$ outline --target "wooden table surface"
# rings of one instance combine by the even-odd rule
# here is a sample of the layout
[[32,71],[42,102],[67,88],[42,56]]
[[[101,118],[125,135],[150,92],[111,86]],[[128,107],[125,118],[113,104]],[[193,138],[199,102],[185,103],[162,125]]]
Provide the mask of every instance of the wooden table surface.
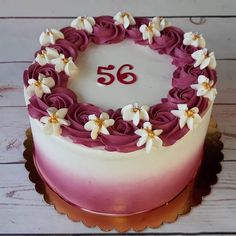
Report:
[[39,194],[35,191],[34,186],[28,179],[28,174],[24,167],[24,161],[22,155],[24,149],[23,144],[25,137],[25,130],[30,126],[23,97],[22,72],[32,61],[34,52],[39,48],[38,37],[46,27],[61,28],[70,24],[72,18],[81,15],[90,15],[94,16],[108,14],[113,15],[120,10],[130,10],[134,15],[145,16],[151,16],[160,15],[170,17],[173,24],[180,27],[186,31],[197,31],[203,33],[207,41],[207,48],[215,51],[218,62],[217,68],[218,74],[218,95],[214,107],[214,114],[222,134],[222,140],[224,144],[224,160],[222,164],[223,169],[218,176],[218,183],[214,185],[210,194],[205,197],[201,205],[196,207],[187,215],[182,217],[176,222],[172,224],[167,224],[157,229],[148,229],[143,233],[172,234],[217,234],[221,235],[230,234],[236,234],[236,124],[236,34],[236,2],[232,0],[145,0],[145,5],[143,0],[78,0],[60,1],[54,0],[46,1],[18,0],[0,0],[0,144],[0,234],[15,233],[102,233],[98,228],[87,228],[81,223],[75,223],[55,211],[52,206],[47,205]]

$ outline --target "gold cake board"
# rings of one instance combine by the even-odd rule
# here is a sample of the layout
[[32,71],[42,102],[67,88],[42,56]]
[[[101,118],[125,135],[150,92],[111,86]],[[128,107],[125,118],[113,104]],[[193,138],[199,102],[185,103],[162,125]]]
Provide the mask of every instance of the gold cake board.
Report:
[[204,158],[195,181],[191,182],[181,193],[168,203],[151,211],[125,216],[115,216],[92,213],[80,208],[65,201],[44,182],[39,175],[34,164],[33,157],[33,141],[31,132],[31,128],[26,131],[26,139],[24,143],[25,146],[24,157],[26,161],[25,166],[29,173],[29,179],[35,184],[35,188],[37,192],[43,195],[45,200],[48,204],[53,205],[57,212],[61,214],[65,214],[73,221],[79,222],[80,220],[86,227],[98,227],[103,231],[115,230],[121,233],[131,230],[138,232],[143,230],[146,228],[156,228],[165,223],[175,222],[179,215],[183,215],[189,212],[193,206],[199,205],[202,201],[202,197],[208,195],[211,190],[211,186],[217,182],[217,173],[221,172],[221,167],[220,163],[223,159],[223,155],[221,151],[224,146],[220,140],[221,134],[217,128],[217,125],[214,119],[212,118],[209,125],[204,148]]

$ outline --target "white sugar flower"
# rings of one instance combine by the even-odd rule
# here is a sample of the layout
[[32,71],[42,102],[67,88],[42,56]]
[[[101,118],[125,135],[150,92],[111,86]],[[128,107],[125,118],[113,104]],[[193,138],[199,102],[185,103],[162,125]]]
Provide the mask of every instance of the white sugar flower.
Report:
[[65,71],[65,73],[69,76],[75,76],[78,72],[78,68],[74,63],[72,59],[72,57],[66,58],[65,58],[64,54],[60,54],[59,57],[51,60],[51,63],[55,65],[55,68],[57,72]]
[[178,104],[178,110],[172,110],[171,113],[177,117],[179,118],[179,122],[180,128],[183,128],[187,123],[188,128],[193,131],[194,125],[195,124],[201,123],[202,119],[198,113],[199,113],[199,109],[196,107],[194,107],[190,109],[187,108],[189,107],[185,104]]
[[93,31],[93,26],[95,25],[95,21],[93,17],[84,17],[80,16],[78,17],[71,22],[71,27],[72,27],[78,30],[84,30],[89,33],[91,34]]
[[150,152],[152,148],[153,144],[154,144],[158,147],[162,146],[162,140],[158,137],[162,132],[163,131],[159,129],[153,130],[152,131],[152,126],[150,122],[146,122],[143,124],[143,128],[141,129],[136,130],[135,133],[136,134],[140,136],[141,136],[138,141],[137,144],[138,148],[139,147],[145,144],[145,146],[146,152]]
[[49,116],[43,116],[40,120],[40,122],[44,123],[44,125],[43,129],[46,135],[47,134],[53,134],[59,136],[61,133],[61,125],[69,126],[70,124],[70,122],[64,118],[66,115],[68,111],[68,109],[66,108],[58,109],[54,107],[51,107],[47,109]]
[[107,113],[103,112],[102,112],[99,118],[94,114],[88,116],[89,120],[84,126],[85,130],[90,131],[91,131],[91,137],[94,141],[96,139],[99,133],[106,134],[104,135],[109,135],[109,131],[107,129],[108,127],[113,125],[114,124],[114,120],[113,119],[109,119],[109,115]]
[[142,34],[143,40],[147,40],[148,39],[149,44],[152,44],[153,40],[153,37],[157,37],[160,36],[160,31],[164,30],[165,28],[170,26],[170,22],[165,19],[160,17],[155,17],[150,21],[148,26],[144,24],[140,26],[140,28],[139,29]]
[[51,77],[47,77],[44,75],[39,73],[38,78],[38,80],[33,79],[29,79],[28,81],[29,85],[26,89],[26,91],[29,97],[31,97],[35,94],[36,96],[40,98],[42,97],[44,93],[48,94],[51,93],[50,87],[51,88],[55,86],[55,82],[53,78]]
[[200,66],[200,68],[201,70],[207,67],[207,66],[211,69],[215,69],[216,67],[216,61],[215,57],[214,52],[210,52],[210,54],[206,48],[198,50],[191,54],[192,58],[196,60],[195,61],[194,67],[196,67]]
[[51,60],[55,58],[59,57],[59,54],[56,49],[50,48],[46,47],[48,48],[45,48],[45,50],[43,50],[39,53],[37,53],[37,55],[35,59],[35,61],[39,63],[42,66],[46,64],[51,63]]
[[149,116],[148,113],[149,107],[146,105],[139,107],[137,103],[133,104],[126,105],[126,106],[122,108],[121,112],[123,119],[123,120],[128,121],[133,121],[133,123],[136,127],[139,123],[140,119],[147,121],[149,120]]
[[39,40],[40,44],[43,46],[48,46],[50,44],[55,44],[56,40],[60,39],[64,39],[64,36],[62,32],[55,29],[46,29],[46,31],[41,33]]
[[214,81],[212,80],[210,81],[206,76],[202,75],[201,74],[198,78],[198,84],[194,84],[190,87],[196,90],[197,90],[197,96],[203,96],[207,98],[211,101],[215,101],[214,100],[217,94],[217,92],[216,88],[212,87],[214,86]]
[[113,18],[115,22],[116,25],[123,25],[126,30],[129,26],[130,25],[134,25],[136,24],[135,20],[131,14],[127,12],[118,12]]
[[184,34],[184,38],[183,43],[185,45],[191,45],[195,47],[205,48],[206,44],[205,40],[201,34],[190,32],[188,32]]

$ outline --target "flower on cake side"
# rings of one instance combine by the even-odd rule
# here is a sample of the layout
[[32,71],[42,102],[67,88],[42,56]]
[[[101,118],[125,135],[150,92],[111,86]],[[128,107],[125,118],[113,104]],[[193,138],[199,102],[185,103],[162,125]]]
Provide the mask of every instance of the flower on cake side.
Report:
[[195,60],[194,67],[196,67],[200,66],[200,68],[201,70],[207,67],[209,67],[211,69],[215,69],[216,67],[216,61],[215,57],[214,52],[208,52],[207,48],[203,48],[203,49],[198,50],[191,54],[192,58]]
[[163,131],[159,129],[153,130],[152,131],[152,126],[150,122],[146,122],[143,124],[143,128],[141,129],[136,130],[135,133],[136,134],[140,136],[141,136],[138,141],[137,144],[138,147],[140,147],[145,144],[145,148],[148,153],[151,151],[153,144],[154,144],[158,147],[162,146],[162,140],[158,137],[162,132]]
[[107,129],[108,127],[113,125],[114,124],[114,120],[113,119],[109,119],[109,115],[105,112],[102,112],[100,115],[99,119],[95,114],[91,115],[88,116],[89,120],[84,126],[85,130],[90,131],[91,131],[91,137],[94,141],[96,139],[99,133],[106,134],[104,135],[109,135],[109,131]]
[[49,94],[47,93],[51,93],[51,88],[55,86],[55,82],[53,78],[52,77],[48,77],[40,73],[39,72],[38,79],[38,80],[33,79],[33,78],[28,80],[29,85],[26,89],[26,91],[29,97],[31,97],[35,94],[36,96],[40,98],[42,97],[44,93]]
[[42,52],[37,53],[35,60],[37,62],[42,66],[46,64],[50,64],[52,59],[54,59],[58,57],[59,57],[59,53],[57,52],[58,51],[52,48],[46,47],[45,50],[40,51]]
[[116,25],[123,25],[126,30],[129,26],[130,25],[134,25],[136,24],[135,20],[132,15],[128,12],[119,12],[113,17],[113,21],[114,20]]
[[212,80],[208,80],[210,79],[203,75],[200,75],[198,78],[198,84],[194,84],[190,87],[196,90],[197,90],[197,96],[202,96],[207,98],[211,101],[215,101],[214,100],[217,94],[217,91],[215,87],[214,89],[214,81]]
[[46,31],[41,33],[39,40],[40,44],[43,46],[47,46],[51,44],[55,44],[56,40],[60,39],[64,39],[64,37],[63,33],[55,29],[46,29]]
[[126,106],[122,108],[121,112],[123,119],[123,120],[128,121],[133,121],[133,123],[136,127],[139,123],[141,118],[142,119],[148,122],[149,118],[148,111],[149,111],[149,107],[146,105],[144,105],[140,107],[139,106],[136,102],[135,104],[131,104],[127,105]]
[[184,34],[184,38],[183,43],[185,45],[191,45],[195,47],[205,48],[206,44],[205,40],[202,35],[202,34],[190,32],[188,32]]
[[93,17],[81,16],[78,17],[71,22],[71,27],[72,27],[78,30],[84,30],[88,33],[91,34],[93,31],[93,26],[95,25],[95,21]]
[[160,32],[171,25],[169,21],[168,22],[165,18],[159,17],[154,17],[149,23],[148,25],[145,24],[141,25],[139,29],[142,34],[143,40],[148,40],[149,44],[152,44],[153,40],[154,37],[158,37],[162,34]]
[[171,110],[171,113],[177,117],[179,118],[179,125],[181,129],[187,124],[187,128],[188,126],[189,130],[193,130],[194,126],[195,125],[201,123],[202,119],[200,115],[197,113],[199,113],[199,109],[196,107],[194,107],[190,109],[188,107],[186,104],[177,104],[178,110]]
[[68,120],[64,119],[69,109],[65,108],[58,109],[54,107],[51,107],[47,109],[49,116],[45,116],[41,117],[40,122],[42,122],[44,124],[43,129],[45,134],[49,134],[49,135],[53,134],[57,136],[59,136],[60,135],[62,131],[61,129],[61,125],[69,126],[70,124],[70,122]]

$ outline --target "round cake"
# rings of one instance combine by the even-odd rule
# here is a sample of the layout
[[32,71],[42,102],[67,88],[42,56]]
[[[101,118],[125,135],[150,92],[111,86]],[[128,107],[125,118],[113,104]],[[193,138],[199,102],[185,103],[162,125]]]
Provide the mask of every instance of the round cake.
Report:
[[66,201],[85,210],[102,214],[127,215],[148,211],[166,204],[178,195],[195,178],[202,160],[204,142],[216,93],[216,63],[214,52],[208,51],[204,37],[200,33],[186,32],[172,25],[167,19],[160,17],[149,18],[133,17],[129,12],[119,12],[115,16],[79,17],[73,20],[70,26],[60,30],[46,29],[39,37],[41,48],[36,52],[34,61],[23,74],[24,92],[29,114],[34,144],[34,161],[39,174],[48,186]]

